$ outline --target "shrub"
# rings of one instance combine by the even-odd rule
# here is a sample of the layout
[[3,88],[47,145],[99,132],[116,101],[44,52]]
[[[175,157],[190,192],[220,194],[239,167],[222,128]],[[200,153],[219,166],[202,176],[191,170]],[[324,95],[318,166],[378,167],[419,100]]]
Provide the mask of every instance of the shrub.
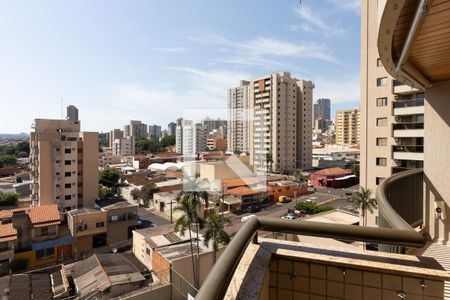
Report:
[[0,192],[0,206],[12,206],[17,204],[19,196],[19,194],[14,192]]
[[296,209],[304,212],[304,213],[312,215],[327,211],[335,209],[333,207],[324,205],[325,206],[315,204],[315,203],[300,202],[296,205]]

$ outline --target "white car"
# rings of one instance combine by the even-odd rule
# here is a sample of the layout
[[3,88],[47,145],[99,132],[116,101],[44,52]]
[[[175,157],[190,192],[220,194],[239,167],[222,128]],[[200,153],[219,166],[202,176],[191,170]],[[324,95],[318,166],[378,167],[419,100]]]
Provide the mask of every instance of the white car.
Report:
[[249,219],[253,217],[257,217],[253,214],[250,215],[246,216],[245,216],[241,218],[241,222],[245,222]]
[[316,202],[314,200],[310,199],[307,199],[303,201],[306,203],[311,204],[315,204]]
[[290,214],[287,215],[283,216],[282,215],[281,219],[294,220],[295,218],[295,216]]

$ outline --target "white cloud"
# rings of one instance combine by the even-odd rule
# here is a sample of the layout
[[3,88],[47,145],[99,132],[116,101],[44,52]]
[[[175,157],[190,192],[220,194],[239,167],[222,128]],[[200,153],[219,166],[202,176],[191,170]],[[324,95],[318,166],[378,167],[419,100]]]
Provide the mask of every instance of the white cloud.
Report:
[[326,19],[326,18],[315,11],[311,10],[308,6],[303,5],[295,9],[296,13],[310,26],[309,28],[313,27],[320,31],[327,37],[334,37],[341,36],[345,33],[344,29],[336,24],[329,24]]
[[354,12],[359,14],[360,12],[360,5],[361,1],[359,0],[327,0],[327,2],[331,3],[340,9]]

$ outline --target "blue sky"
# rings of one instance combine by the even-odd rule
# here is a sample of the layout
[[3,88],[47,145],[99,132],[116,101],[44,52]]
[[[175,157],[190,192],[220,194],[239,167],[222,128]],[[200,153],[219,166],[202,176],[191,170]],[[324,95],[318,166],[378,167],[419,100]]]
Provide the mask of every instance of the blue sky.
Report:
[[103,131],[121,127],[131,119],[137,119],[150,124],[160,124],[164,127],[188,109],[226,109],[226,89],[238,85],[240,79],[249,79],[285,69],[298,78],[313,80],[315,84],[314,98],[324,97],[331,98],[333,110],[359,106],[359,59],[360,29],[359,0],[301,0],[277,0],[215,1],[208,0],[124,1],[0,1],[0,133],[29,132],[33,118],[60,118],[62,98],[65,105],[72,104],[79,107],[83,130]]

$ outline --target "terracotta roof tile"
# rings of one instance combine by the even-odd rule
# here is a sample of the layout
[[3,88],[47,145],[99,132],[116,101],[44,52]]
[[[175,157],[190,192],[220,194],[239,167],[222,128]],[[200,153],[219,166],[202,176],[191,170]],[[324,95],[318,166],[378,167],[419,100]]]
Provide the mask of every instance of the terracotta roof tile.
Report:
[[351,170],[335,167],[336,168],[332,168],[324,169],[314,173],[314,174],[318,175],[335,176],[349,175],[352,174]]
[[0,240],[2,241],[13,240],[17,239],[17,231],[14,227],[13,228],[11,223],[7,224],[0,224]]
[[14,212],[26,212],[27,208],[17,208],[15,209],[1,210],[0,213],[0,219],[7,219],[11,218]]
[[244,186],[240,186],[240,187],[233,188],[228,190],[229,193],[233,195],[245,196],[250,195],[258,194],[259,192],[252,189]]
[[45,223],[55,223],[59,224],[60,222],[60,216],[58,208],[56,204],[51,204],[53,205],[48,205],[32,207],[30,209],[29,216],[31,223],[35,225]]
[[234,179],[228,179],[222,180],[222,183],[225,188],[231,188],[241,186],[251,185],[259,183],[259,180],[256,178],[248,177],[250,178]]

